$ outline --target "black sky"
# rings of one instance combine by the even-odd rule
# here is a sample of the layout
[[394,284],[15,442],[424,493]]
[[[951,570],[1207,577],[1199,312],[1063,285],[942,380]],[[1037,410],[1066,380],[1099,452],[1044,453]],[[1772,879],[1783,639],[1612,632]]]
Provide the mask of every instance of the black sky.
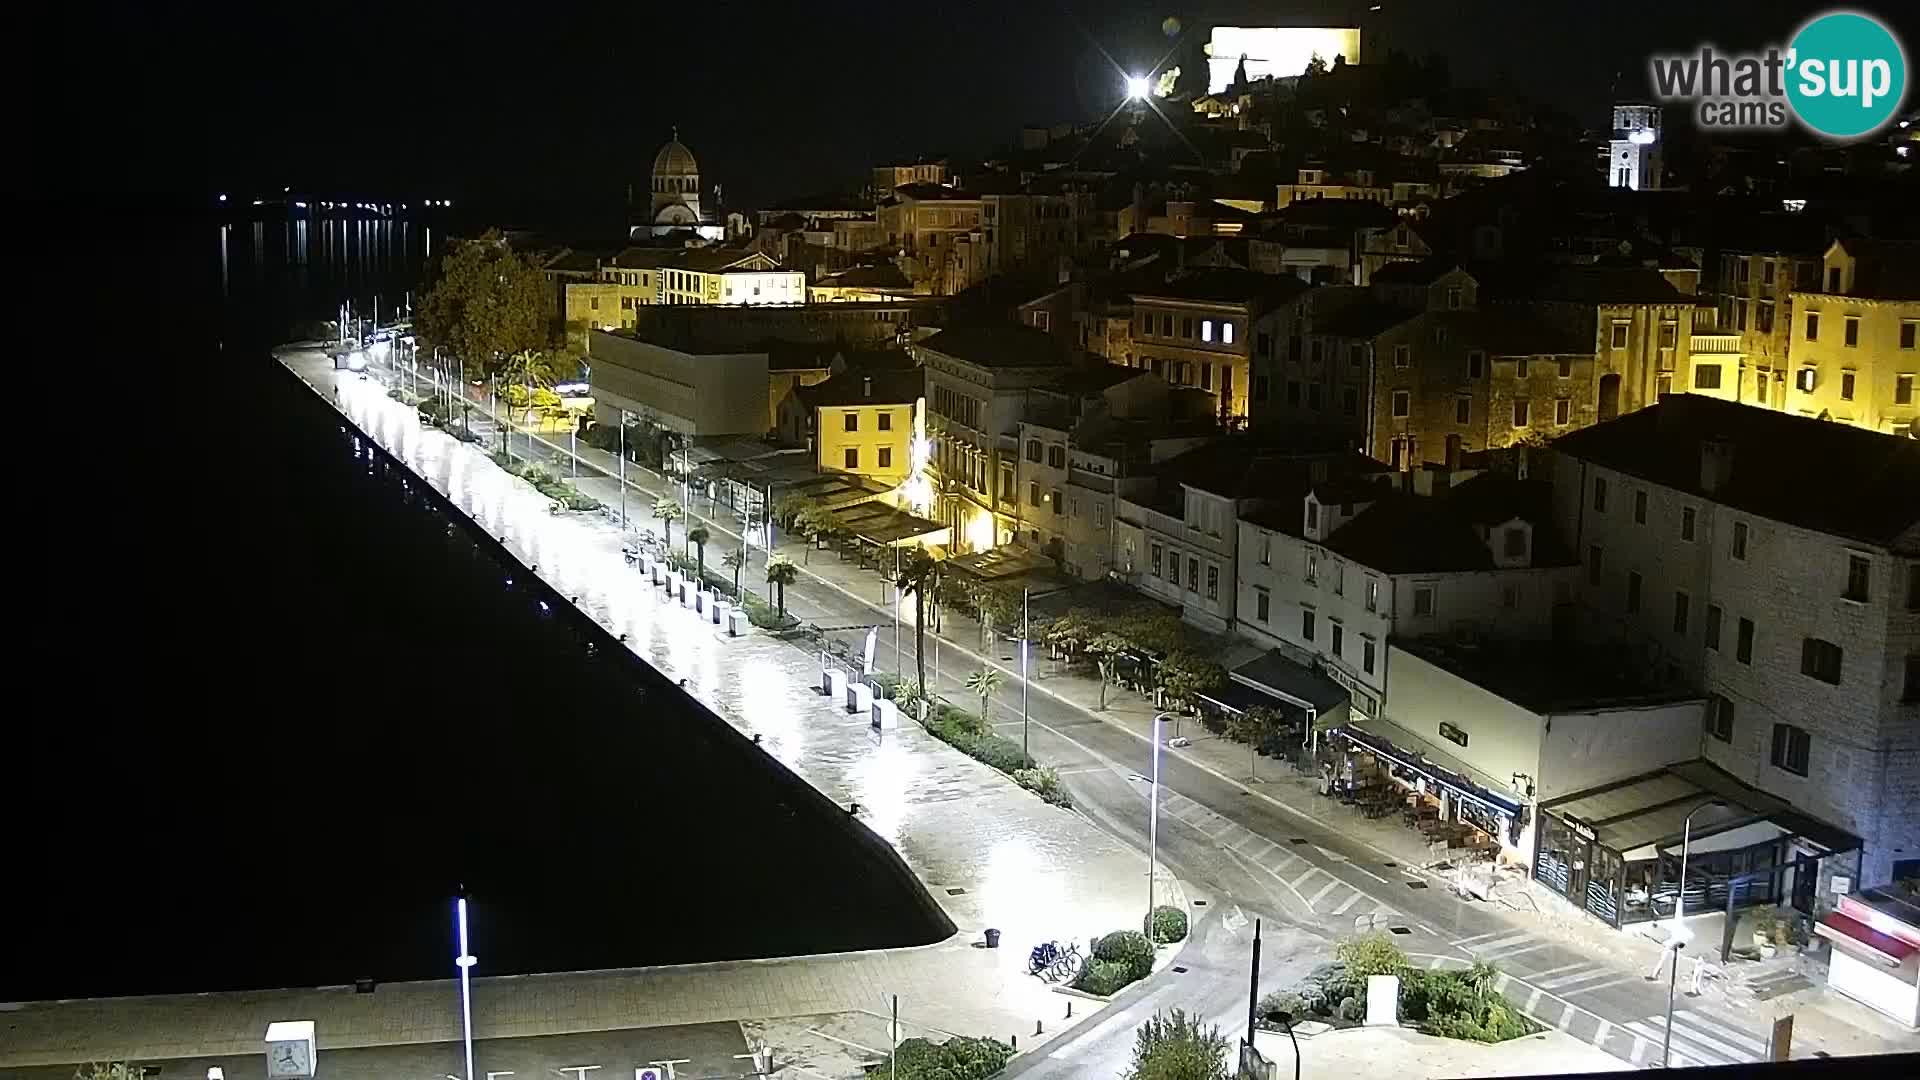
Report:
[[[1361,20],[1369,44],[1447,53],[1457,81],[1494,82],[1599,120],[1618,71],[1637,93],[1648,51],[1689,48],[1706,39],[1730,46],[1782,39],[1809,14],[1833,6],[1802,0],[1649,0],[1498,2],[1487,0],[1369,3],[1184,3],[1137,0],[914,0],[901,4],[695,2],[602,4],[331,3],[280,5],[211,0],[197,4],[97,3],[41,9],[25,87],[40,148],[26,179],[71,191],[196,193],[286,185],[322,190],[545,203],[616,203],[675,124],[732,202],[747,205],[826,187],[888,153],[979,150],[1010,137],[1023,122],[1077,119],[1108,108],[1119,82],[1102,49],[1131,67],[1163,49],[1161,20],[1321,24]],[[1866,8],[1891,15],[1908,6],[1883,0]]]

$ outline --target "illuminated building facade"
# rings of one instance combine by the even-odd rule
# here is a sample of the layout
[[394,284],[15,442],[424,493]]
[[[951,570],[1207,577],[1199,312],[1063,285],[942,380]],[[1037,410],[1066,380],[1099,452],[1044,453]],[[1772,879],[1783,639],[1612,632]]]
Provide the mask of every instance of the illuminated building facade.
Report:
[[1639,191],[1658,190],[1662,185],[1661,114],[1658,106],[1639,104],[1618,104],[1613,107],[1613,128],[1607,167],[1608,186]]
[[795,392],[813,413],[815,467],[822,471],[838,471],[866,477],[893,488],[903,484],[912,473],[914,432],[921,426],[920,412],[926,379],[918,369],[875,371],[846,370],[821,383],[800,388]]
[[1825,255],[1819,287],[1791,294],[1790,356],[1780,366],[1784,388],[1781,409],[1910,438],[1920,436],[1920,260],[1920,245],[1846,239],[1835,241]]
[[933,478],[938,494],[931,517],[951,527],[955,553],[993,549],[1011,540],[1019,526],[1021,513],[1017,490],[1018,434],[1031,389],[1056,382],[1067,370],[1062,352],[1054,336],[1030,326],[1008,324],[943,330],[909,347],[923,367]]

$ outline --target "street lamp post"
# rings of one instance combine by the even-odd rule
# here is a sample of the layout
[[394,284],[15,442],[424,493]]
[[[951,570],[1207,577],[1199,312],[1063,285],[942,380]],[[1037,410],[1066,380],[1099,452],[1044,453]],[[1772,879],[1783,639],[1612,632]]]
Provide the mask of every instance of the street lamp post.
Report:
[[[1030,629],[1029,602],[1030,590],[1023,587],[1022,633],[1020,658],[1021,662],[1021,706],[1023,759],[1027,759],[1028,737],[1029,635]],[[1148,910],[1151,916],[1151,903]]]
[[1690,841],[1691,820],[1696,813],[1705,808],[1724,805],[1719,798],[1704,800],[1689,811],[1683,823],[1683,835],[1678,882],[1671,933],[1671,962],[1668,998],[1662,1048],[1662,1068],[1670,1067],[1670,1054],[1678,965],[1681,951],[1685,946],[1684,907],[1684,892]]
[[619,464],[620,512],[620,525],[624,537],[627,527],[627,487],[625,477],[625,431],[627,424],[627,412],[623,406],[620,410]]
[[473,1080],[474,1075],[470,997],[470,971],[476,960],[469,950],[466,897],[461,895],[456,901],[459,948],[456,963],[460,971],[464,1054],[465,1058],[465,1080]]
[[1155,902],[1155,879],[1157,875],[1157,824],[1159,797],[1160,769],[1161,724],[1170,717],[1165,713],[1157,713],[1152,720],[1151,733],[1153,743],[1151,759],[1151,794],[1149,824],[1149,843],[1150,851],[1147,920],[1146,926],[1150,929]]

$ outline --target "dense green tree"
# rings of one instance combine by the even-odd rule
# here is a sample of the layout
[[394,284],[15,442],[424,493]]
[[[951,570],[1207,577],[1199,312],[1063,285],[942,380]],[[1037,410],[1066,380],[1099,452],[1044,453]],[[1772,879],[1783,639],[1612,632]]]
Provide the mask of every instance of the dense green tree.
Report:
[[932,689],[926,679],[925,642],[929,595],[937,589],[943,576],[940,562],[932,557],[924,548],[915,548],[906,558],[900,567],[896,585],[899,590],[912,592],[915,604],[915,637],[918,684],[930,693]]
[[414,328],[424,353],[442,345],[451,353],[466,360],[468,376],[495,380],[514,354],[545,349],[549,345],[550,293],[545,278],[533,260],[515,253],[497,230],[490,230],[477,239],[456,244],[440,261],[437,275],[416,311]]
[[1229,1074],[1226,1057],[1229,1045],[1216,1026],[1206,1026],[1178,1008],[1156,1014],[1138,1029],[1131,1063],[1124,1080],[1226,1080]]
[[704,549],[711,536],[709,529],[704,526],[694,526],[686,532],[686,541],[694,547],[696,554],[696,582],[704,589]]

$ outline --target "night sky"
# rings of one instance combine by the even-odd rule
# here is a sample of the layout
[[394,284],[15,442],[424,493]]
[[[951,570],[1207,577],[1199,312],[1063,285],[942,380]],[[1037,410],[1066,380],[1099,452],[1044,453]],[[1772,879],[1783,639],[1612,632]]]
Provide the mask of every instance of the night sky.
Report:
[[[1022,123],[1080,119],[1109,109],[1120,80],[1102,50],[1132,68],[1164,52],[1163,18],[1182,13],[1190,29],[1212,21],[1361,24],[1368,45],[1447,53],[1456,81],[1506,86],[1601,122],[1617,70],[1637,89],[1648,51],[1715,42],[1728,47],[1782,38],[1823,3],[1744,0],[1738,4],[1627,0],[1606,3],[1388,2],[1375,14],[1366,3],[1190,4],[1128,0],[978,0],[878,5],[710,1],[690,4],[244,4],[216,0],[188,5],[130,3],[62,5],[37,13],[46,47],[22,58],[41,72],[32,115],[45,149],[29,182],[53,180],[68,192],[196,193],[282,186],[392,197],[442,195],[513,206],[618,205],[675,123],[732,204],[749,206],[850,181],[879,157],[925,151],[979,152],[1012,137]],[[1903,5],[1869,4],[1884,15]]]

